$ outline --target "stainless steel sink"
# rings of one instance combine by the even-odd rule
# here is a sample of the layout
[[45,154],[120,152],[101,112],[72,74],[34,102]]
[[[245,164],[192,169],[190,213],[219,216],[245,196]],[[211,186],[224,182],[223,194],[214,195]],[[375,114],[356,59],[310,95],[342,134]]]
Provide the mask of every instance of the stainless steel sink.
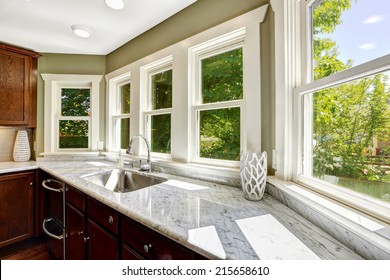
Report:
[[130,192],[151,186],[165,182],[167,179],[143,173],[138,173],[130,171],[121,171],[116,169],[110,172],[101,174],[91,175],[83,177],[85,179],[97,185],[105,188],[114,192]]

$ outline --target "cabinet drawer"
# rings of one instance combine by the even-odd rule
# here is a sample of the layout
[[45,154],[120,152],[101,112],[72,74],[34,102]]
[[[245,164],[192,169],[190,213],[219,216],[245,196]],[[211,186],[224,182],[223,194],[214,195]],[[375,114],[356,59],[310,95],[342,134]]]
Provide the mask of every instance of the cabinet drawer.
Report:
[[85,212],[85,194],[73,188],[68,185],[66,185],[66,201],[70,203],[77,208],[83,212]]
[[125,243],[139,253],[139,254],[147,259],[178,260],[190,259],[194,259],[194,253],[180,245],[156,232],[137,223],[133,221],[128,218],[123,218],[122,231],[122,239],[124,243]]
[[104,204],[88,196],[87,201],[87,209],[88,217],[92,219],[108,230],[117,235],[118,233],[118,212]]

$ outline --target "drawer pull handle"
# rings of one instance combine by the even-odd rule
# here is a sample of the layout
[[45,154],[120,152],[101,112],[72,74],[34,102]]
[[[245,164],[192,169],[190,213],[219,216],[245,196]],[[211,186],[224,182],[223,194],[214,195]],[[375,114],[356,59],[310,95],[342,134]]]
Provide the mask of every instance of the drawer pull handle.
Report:
[[152,245],[150,244],[148,245],[144,245],[144,251],[147,253],[149,253],[149,251],[152,247]]
[[114,218],[111,216],[109,216],[108,219],[109,224],[113,224],[114,222]]
[[46,228],[46,224],[47,222],[51,222],[52,220],[52,218],[48,218],[50,219],[44,219],[43,222],[42,227],[45,233],[52,238],[56,239],[57,240],[61,240],[65,237],[62,235],[55,235],[49,232]]
[[[48,179],[43,181],[42,182],[42,186],[46,189],[50,191],[59,192],[63,192],[64,188],[63,183],[57,180],[52,179]],[[47,184],[47,183],[51,183],[49,182],[53,182],[59,185],[61,185],[61,188],[56,189],[56,188],[49,187]]]

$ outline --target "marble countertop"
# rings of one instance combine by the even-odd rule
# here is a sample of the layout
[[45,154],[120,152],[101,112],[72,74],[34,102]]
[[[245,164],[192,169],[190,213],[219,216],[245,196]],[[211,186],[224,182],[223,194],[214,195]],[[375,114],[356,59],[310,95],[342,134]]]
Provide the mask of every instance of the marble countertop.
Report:
[[361,257],[295,212],[266,193],[261,201],[256,202],[245,200],[242,191],[238,188],[165,174],[157,173],[152,174],[166,178],[166,182],[132,192],[118,193],[108,190],[89,181],[86,177],[95,174],[108,173],[115,169],[115,165],[111,162],[105,161],[43,161],[20,164],[16,163],[0,163],[0,173],[30,169],[38,167],[120,212],[204,256],[213,259],[241,259],[245,260],[254,259],[361,259]]

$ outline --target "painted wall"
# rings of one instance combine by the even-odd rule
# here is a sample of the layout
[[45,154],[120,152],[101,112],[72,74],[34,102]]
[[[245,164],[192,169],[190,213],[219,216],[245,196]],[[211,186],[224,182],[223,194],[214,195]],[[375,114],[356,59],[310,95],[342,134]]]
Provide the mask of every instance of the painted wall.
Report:
[[127,43],[111,53],[107,57],[107,74],[139,59],[171,45],[233,18],[259,7],[270,2],[267,0],[199,0],[165,21]]

